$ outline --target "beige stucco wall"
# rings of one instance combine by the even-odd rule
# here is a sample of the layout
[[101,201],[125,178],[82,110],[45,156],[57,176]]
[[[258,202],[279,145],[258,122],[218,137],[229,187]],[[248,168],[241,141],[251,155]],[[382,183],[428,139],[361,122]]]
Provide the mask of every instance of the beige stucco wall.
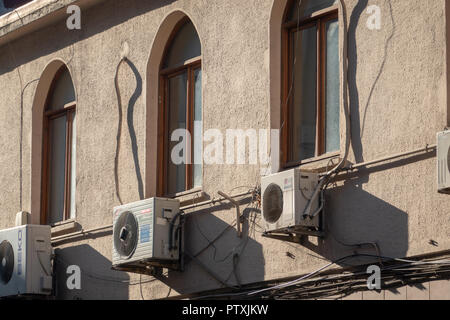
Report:
[[[23,129],[22,208],[20,204],[20,120],[21,90],[28,82],[40,77],[46,66],[57,59],[68,63],[77,94],[77,222],[85,229],[112,224],[112,207],[119,204],[115,195],[114,170],[118,116],[114,77],[123,43],[127,42],[130,48],[129,63],[122,66],[119,72],[119,82],[124,110],[119,166],[120,191],[123,202],[138,201],[141,195],[153,196],[155,136],[153,132],[156,106],[150,94],[157,84],[152,80],[149,60],[153,49],[165,45],[154,41],[160,27],[173,12],[180,11],[189,16],[196,27],[202,43],[203,103],[204,130],[212,128],[268,129],[276,127],[277,104],[271,87],[276,85],[277,76],[272,67],[274,45],[269,26],[273,7],[286,2],[279,0],[224,1],[218,0],[193,0],[161,1],[116,0],[105,2],[82,12],[82,30],[69,32],[63,20],[0,47],[0,209],[0,228],[13,226],[16,212],[22,210],[32,211],[33,221],[37,221],[39,204],[32,203],[32,159],[37,157],[32,151],[32,107],[35,102],[38,81],[29,85],[23,95]],[[436,133],[448,125],[445,0],[358,1],[348,0],[346,4],[349,27],[349,88],[353,139],[349,160],[354,163],[434,144]],[[333,260],[352,253],[352,249],[340,245],[335,238],[348,243],[377,242],[384,256],[402,257],[450,249],[450,196],[437,194],[435,156],[409,158],[349,176],[330,189],[326,197],[326,217],[329,229],[326,238],[310,248],[263,238],[258,231],[249,239],[238,268],[240,278],[246,283],[307,273],[327,263],[324,259]],[[139,276],[111,271],[111,234],[107,232],[91,239],[81,239],[58,246],[65,263],[79,265],[83,271],[82,291],[59,291],[60,297],[140,299]],[[203,191],[212,199],[219,190],[234,193],[259,183],[261,167],[246,165],[204,165]],[[193,214],[186,223],[187,249],[195,253],[207,244],[197,227],[211,240],[235,219],[234,208]],[[218,288],[219,284],[191,261],[183,273],[169,272],[167,282],[173,295]],[[226,279],[233,271],[232,258],[220,263],[213,260],[213,248],[199,257],[203,263]],[[169,293],[168,285],[143,276],[142,292],[145,298],[163,298]],[[240,240],[233,229],[216,243],[218,261],[239,244]],[[381,8],[382,30],[368,30],[366,6],[373,4]],[[117,279],[131,281],[132,285],[117,283]],[[438,247],[430,245],[430,240],[437,241]],[[64,273],[59,272],[60,281],[65,279]],[[138,165],[132,158],[137,153]],[[230,284],[236,283],[231,274]]]

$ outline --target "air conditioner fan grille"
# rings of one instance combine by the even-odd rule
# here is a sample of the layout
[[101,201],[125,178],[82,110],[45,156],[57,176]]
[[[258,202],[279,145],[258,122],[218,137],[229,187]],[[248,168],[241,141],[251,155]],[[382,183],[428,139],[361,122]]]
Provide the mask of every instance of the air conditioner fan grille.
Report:
[[115,224],[113,237],[115,250],[123,257],[129,258],[134,252],[137,246],[138,240],[138,224],[136,218],[132,212],[126,211],[121,214],[117,220]]
[[14,266],[14,252],[13,248],[9,242],[5,240],[0,245],[0,282],[5,285],[9,283],[13,274]]
[[263,215],[265,220],[269,223],[273,224],[277,222],[280,218],[283,212],[283,192],[281,188],[276,184],[272,183],[273,184],[268,185],[264,192],[263,197]]

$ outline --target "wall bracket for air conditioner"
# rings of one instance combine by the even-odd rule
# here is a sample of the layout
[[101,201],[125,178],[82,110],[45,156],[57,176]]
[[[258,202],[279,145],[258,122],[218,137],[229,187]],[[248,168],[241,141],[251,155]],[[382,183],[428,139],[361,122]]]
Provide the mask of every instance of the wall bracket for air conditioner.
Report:
[[295,243],[303,243],[306,238],[310,236],[312,237],[323,238],[326,234],[322,231],[318,230],[314,230],[298,227],[291,228],[287,228],[273,232],[266,232],[261,235],[265,237],[277,240]]
[[235,206],[236,212],[236,223],[237,233],[238,237],[242,238],[242,234],[241,229],[242,231],[241,224],[242,224],[240,211],[240,207],[239,202],[233,199],[233,198],[221,191],[218,191],[218,194],[229,201],[230,202]]

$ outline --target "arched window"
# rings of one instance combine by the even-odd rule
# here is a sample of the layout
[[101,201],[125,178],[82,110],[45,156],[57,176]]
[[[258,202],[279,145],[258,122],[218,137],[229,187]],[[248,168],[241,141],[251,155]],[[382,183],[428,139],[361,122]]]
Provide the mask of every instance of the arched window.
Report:
[[190,20],[185,17],[176,27],[169,41],[161,64],[160,77],[160,108],[159,135],[160,169],[159,194],[165,196],[172,196],[178,193],[183,192],[202,185],[202,95],[201,46],[200,41],[194,26]]
[[285,20],[283,26],[283,60],[282,123],[282,158],[285,168],[300,164],[304,161],[335,152],[340,150],[339,113],[340,98],[339,53],[339,33],[338,12],[335,0],[292,0],[289,5],[285,14]]
[[71,77],[67,67],[63,66],[58,71],[52,83],[46,102],[44,114],[43,169],[41,209],[41,223],[46,224],[51,224],[75,217],[75,200],[76,140],[76,111],[75,92]]

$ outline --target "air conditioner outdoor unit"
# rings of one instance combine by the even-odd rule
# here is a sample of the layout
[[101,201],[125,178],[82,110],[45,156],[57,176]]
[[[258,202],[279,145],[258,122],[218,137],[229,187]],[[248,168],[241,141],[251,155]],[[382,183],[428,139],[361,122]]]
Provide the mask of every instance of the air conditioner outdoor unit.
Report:
[[437,169],[438,175],[438,191],[441,193],[450,194],[450,131],[446,131],[444,132],[438,133],[437,138],[437,147],[438,171]]
[[179,207],[180,205],[178,200],[162,198],[153,198],[117,207],[113,209],[113,242],[112,263],[114,269],[120,270],[150,266],[164,267],[175,269],[180,258],[180,247],[182,244],[182,233],[179,227],[181,217]]
[[51,257],[52,253],[51,240],[51,231],[50,226],[32,225],[26,225],[0,231],[0,297],[2,298],[23,295],[50,295],[52,291],[52,268]]
[[320,215],[318,211],[319,207],[319,196],[314,200],[310,209],[306,216],[304,214],[309,201],[319,181],[319,173],[303,172],[298,169],[294,169],[272,175],[263,177],[261,182],[262,208],[263,223],[266,232],[288,231],[290,229],[300,227],[306,229],[318,229],[320,226]]

